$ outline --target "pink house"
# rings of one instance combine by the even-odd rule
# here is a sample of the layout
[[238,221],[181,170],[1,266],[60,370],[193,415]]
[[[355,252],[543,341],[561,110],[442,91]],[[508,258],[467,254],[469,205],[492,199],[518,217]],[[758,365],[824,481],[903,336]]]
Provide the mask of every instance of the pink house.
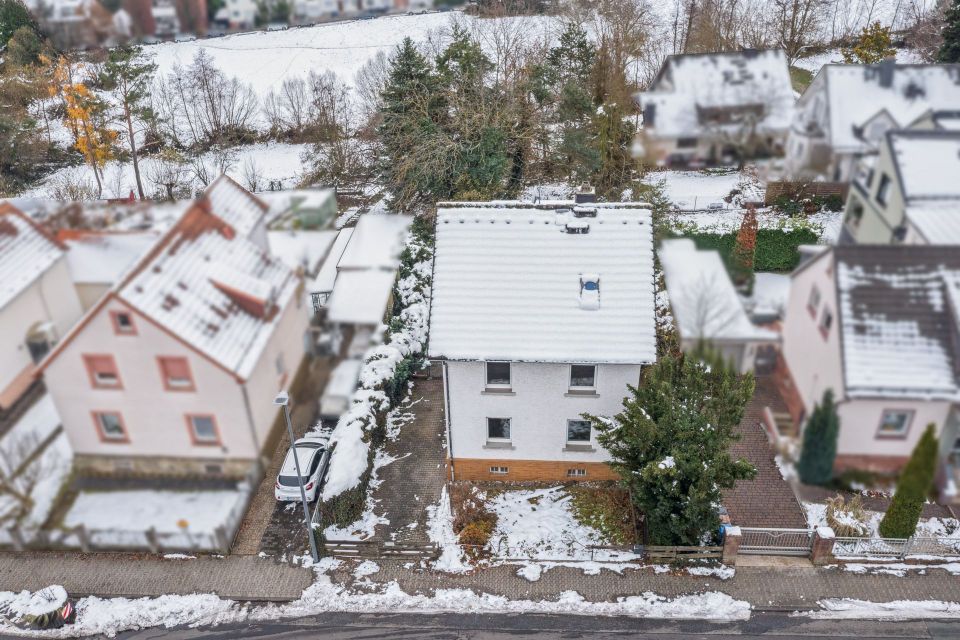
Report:
[[155,245],[82,319],[40,366],[75,453],[76,466],[82,472],[241,476],[256,465],[276,440],[277,409],[272,403],[273,396],[287,385],[303,357],[307,314],[303,311],[300,278],[268,251],[265,217],[267,206],[227,177],[220,177]]
[[956,247],[856,245],[820,248],[792,274],[792,286],[783,329],[782,360],[778,380],[795,424],[802,426],[827,389],[832,389],[837,400],[840,423],[836,468],[853,468],[895,472],[905,463],[927,424],[936,425],[942,449],[942,487],[948,496],[955,494],[955,466],[960,457],[960,272],[960,252]]

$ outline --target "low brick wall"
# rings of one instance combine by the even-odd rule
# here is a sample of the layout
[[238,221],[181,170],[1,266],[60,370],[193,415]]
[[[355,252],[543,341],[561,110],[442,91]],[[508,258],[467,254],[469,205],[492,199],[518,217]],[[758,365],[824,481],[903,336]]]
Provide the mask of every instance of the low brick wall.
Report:
[[764,202],[765,206],[770,206],[780,197],[785,195],[793,198],[822,197],[836,195],[845,200],[849,189],[849,182],[805,182],[775,181],[767,184]]
[[78,454],[74,460],[74,468],[80,475],[106,476],[138,476],[182,478],[189,477],[235,478],[240,480],[250,474],[256,462],[250,459],[195,458],[183,458],[144,456],[123,456],[119,455],[105,456]]
[[[459,458],[452,461],[454,480],[493,481],[578,481],[616,480],[620,477],[612,468],[605,463],[588,462],[499,459],[467,459]],[[567,476],[570,469],[584,469],[587,475],[577,476]],[[507,473],[490,473],[490,467],[507,467]]]

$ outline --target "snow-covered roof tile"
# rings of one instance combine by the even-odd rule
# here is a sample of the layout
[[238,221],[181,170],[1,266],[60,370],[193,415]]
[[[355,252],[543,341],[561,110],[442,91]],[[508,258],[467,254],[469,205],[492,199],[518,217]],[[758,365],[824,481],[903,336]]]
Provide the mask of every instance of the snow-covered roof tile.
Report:
[[96,232],[84,232],[62,239],[68,247],[67,259],[72,279],[75,283],[112,285],[119,281],[122,277],[161,237],[160,233],[151,231],[122,233]]
[[328,252],[318,273],[311,286],[311,293],[328,293],[333,291],[337,276],[337,266],[355,230],[353,227],[348,227],[338,231],[334,241]]
[[860,128],[880,110],[885,109],[900,126],[906,126],[931,109],[955,109],[960,102],[960,65],[953,64],[931,65],[896,65],[883,63],[875,65],[856,65],[836,64],[824,65],[821,73],[825,74],[827,96],[829,104],[829,130],[832,146],[837,150],[861,151],[866,144],[859,136]]
[[960,253],[953,248],[921,245],[891,246],[844,245],[835,248],[839,302],[838,320],[842,335],[845,383],[849,394],[855,396],[942,398],[957,398],[958,385],[954,336],[958,330],[957,319],[950,311],[948,288],[960,281]]
[[[430,356],[452,359],[573,362],[650,363],[656,356],[652,229],[651,212],[641,204],[597,204],[596,218],[575,218],[570,214],[522,203],[467,203],[442,205],[438,211],[429,344]],[[586,281],[598,276],[598,288]],[[575,223],[587,223],[588,229],[578,228]]]
[[399,264],[399,258],[404,246],[407,232],[413,220],[411,216],[387,214],[366,214],[361,216],[356,225],[355,231],[338,263],[338,269],[396,269]]
[[908,204],[904,211],[907,219],[925,239],[928,244],[960,246],[960,196],[956,199],[939,201],[923,201]]
[[[250,240],[236,233],[234,228],[204,206],[194,206],[167,234],[116,291],[118,297],[190,345],[242,378],[249,376],[256,361],[276,327],[277,310],[284,307],[296,290],[297,280],[291,270],[280,260],[271,256]],[[220,201],[211,198],[211,205]]]
[[6,203],[0,203],[0,310],[4,307],[51,267],[65,253],[65,249],[16,208]]
[[688,339],[777,341],[777,333],[755,326],[749,319],[729,277],[718,252],[714,250],[698,250],[691,239],[682,238],[662,241],[659,256],[663,269],[672,311],[681,336]]
[[760,130],[787,130],[791,120],[794,97],[785,54],[780,50],[678,55],[669,56],[650,89],[637,95],[644,114],[644,128],[651,130],[658,136],[694,136],[725,110],[756,109],[761,116]]
[[224,174],[212,183],[204,193],[203,198],[208,204],[212,212],[229,225],[241,236],[248,237],[256,227],[260,224],[268,210],[268,206],[251,193]]
[[960,148],[960,131],[945,131],[941,130],[925,131],[889,131],[888,137],[893,159],[897,167],[905,197],[910,202],[919,199],[941,199],[945,198],[960,199]]
[[335,286],[327,304],[329,321],[336,323],[368,325],[378,325],[383,321],[386,308],[395,280],[395,271],[371,269],[369,270],[352,270],[342,271],[337,277]]
[[316,272],[339,234],[336,230],[302,231],[290,230],[268,231],[268,240],[271,253],[281,259],[292,269],[303,268],[306,273],[312,274]]

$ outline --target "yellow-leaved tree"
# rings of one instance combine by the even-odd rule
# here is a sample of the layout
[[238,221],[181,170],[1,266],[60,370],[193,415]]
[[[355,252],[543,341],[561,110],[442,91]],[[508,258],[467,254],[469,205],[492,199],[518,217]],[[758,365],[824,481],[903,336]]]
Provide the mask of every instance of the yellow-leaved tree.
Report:
[[64,89],[64,97],[66,105],[66,123],[76,134],[75,148],[80,152],[93,171],[96,180],[98,199],[102,194],[102,170],[107,161],[113,158],[115,145],[119,132],[108,127],[107,120],[108,105],[83,83],[71,83]]

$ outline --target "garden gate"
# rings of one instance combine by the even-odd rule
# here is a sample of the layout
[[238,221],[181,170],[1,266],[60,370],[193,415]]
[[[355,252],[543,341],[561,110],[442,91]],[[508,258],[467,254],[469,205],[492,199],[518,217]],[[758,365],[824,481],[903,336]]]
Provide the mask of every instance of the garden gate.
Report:
[[740,527],[742,536],[738,552],[739,554],[748,555],[808,556],[811,550],[813,530],[801,529],[777,528]]

